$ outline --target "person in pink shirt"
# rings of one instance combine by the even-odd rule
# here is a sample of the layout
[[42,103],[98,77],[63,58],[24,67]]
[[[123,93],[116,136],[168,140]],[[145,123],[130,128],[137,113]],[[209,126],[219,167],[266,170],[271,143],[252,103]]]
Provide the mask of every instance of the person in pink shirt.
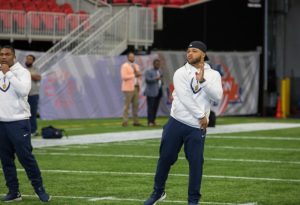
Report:
[[129,108],[131,104],[132,106],[133,127],[134,126],[142,126],[139,122],[138,116],[139,96],[140,87],[141,83],[141,73],[138,64],[134,63],[135,59],[135,54],[132,51],[128,52],[127,57],[128,61],[122,64],[121,69],[122,88],[121,89],[124,95],[123,119],[122,126],[124,127],[128,126],[128,122]]

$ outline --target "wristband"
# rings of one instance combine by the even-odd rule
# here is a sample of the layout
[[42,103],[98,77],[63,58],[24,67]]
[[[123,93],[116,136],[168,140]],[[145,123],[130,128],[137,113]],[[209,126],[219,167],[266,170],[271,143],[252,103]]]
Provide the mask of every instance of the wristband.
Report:
[[204,83],[206,81],[203,77],[203,79],[198,82],[200,83]]

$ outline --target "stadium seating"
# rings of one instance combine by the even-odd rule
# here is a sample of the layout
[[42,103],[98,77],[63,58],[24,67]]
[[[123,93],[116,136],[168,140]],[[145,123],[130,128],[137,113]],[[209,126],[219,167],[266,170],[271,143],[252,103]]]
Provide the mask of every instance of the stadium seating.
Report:
[[132,0],[132,3],[137,4],[144,6],[147,6],[147,0]]
[[68,14],[73,13],[73,11],[72,6],[68,3],[66,3],[61,6],[59,7],[61,7],[61,11]]
[[37,8],[33,5],[26,5],[24,8],[26,12],[35,11],[37,11]]
[[113,0],[113,2],[112,0],[113,4],[127,4],[130,2],[127,0]]
[[56,4],[50,4],[52,3],[48,4],[49,12],[62,12],[62,11],[61,7]]
[[41,1],[37,1],[36,3],[35,1],[35,6],[37,10],[38,11],[45,12],[49,12],[50,10],[49,5],[48,7],[48,3],[45,3]]
[[[0,27],[2,30],[14,28],[15,30],[21,29],[25,30],[27,23],[30,29],[36,30],[40,29],[51,30],[55,29],[61,32],[66,32],[66,26],[72,30],[76,28],[79,24],[88,18],[88,13],[82,10],[75,12],[72,7],[69,3],[65,3],[61,5],[57,4],[56,0],[6,0],[0,3],[0,10],[3,10],[5,12],[0,12]],[[15,10],[19,12],[13,13],[8,12],[13,11]],[[50,14],[47,12],[54,12],[57,14]],[[69,21],[67,25],[67,20]]]
[[179,6],[180,5],[184,5],[184,4],[189,2],[185,0],[184,0],[169,0],[168,4],[171,5],[175,5]]
[[9,2],[3,2],[5,3],[1,3],[0,6],[0,10],[7,10],[11,9],[11,6]]
[[12,25],[12,21],[11,16],[3,15],[5,14],[0,13],[0,23],[2,24],[2,28],[5,30],[7,29],[11,29]]
[[76,13],[81,14],[87,15],[87,12],[82,10],[80,10]]
[[[37,35],[47,31],[58,32],[62,35],[75,29],[81,23],[88,18],[88,13],[82,10],[74,11],[70,3],[58,4],[56,0],[1,0],[0,9],[0,30],[7,32],[11,29],[18,32],[21,31],[27,31],[31,32],[35,30]],[[151,8],[153,12],[153,21],[157,22],[157,8],[160,6],[173,6],[178,7],[184,4],[192,3],[199,0],[108,0],[109,3],[117,5],[130,5],[134,4]],[[19,11],[14,13],[6,12],[1,12],[2,10],[7,11]],[[84,26],[87,27],[88,23]],[[50,12],[51,14],[46,14]]]
[[14,5],[13,3],[10,9],[11,10],[21,10],[21,11],[25,10],[23,6],[23,4],[19,4],[15,3]]
[[74,12],[71,5],[69,3],[65,3],[61,5],[58,5],[55,0],[46,0],[48,1],[40,0],[6,0],[6,1],[0,4],[0,10],[23,10],[27,12],[33,11],[50,12],[61,12],[69,14]]
[[162,5],[167,4],[168,1],[166,0],[151,0],[150,2],[150,6],[151,4],[154,5],[152,4]]
[[[65,3],[61,5],[57,4],[56,0],[7,0],[0,4],[0,9],[9,10],[20,10],[28,12],[32,11],[45,12],[52,12],[70,14],[78,13],[81,14],[87,14],[83,11],[78,12],[74,12],[73,8],[69,3]],[[154,17],[155,22],[157,18],[157,6],[174,6],[178,7],[179,6],[197,1],[198,0],[110,0],[107,1],[117,5],[124,4],[135,4],[140,5],[144,7],[149,7],[153,10]],[[46,28],[53,28],[53,22],[46,23],[45,16],[41,20]],[[70,26],[73,30],[78,24],[78,22],[70,17],[71,23],[70,21]],[[64,24],[63,16],[56,20],[59,22],[59,28],[61,28]],[[20,22],[20,20],[16,20],[18,25],[24,25],[24,22]],[[37,22],[40,21],[36,19],[37,23],[34,23],[34,27],[37,27],[39,23]],[[6,18],[6,25],[8,25]]]

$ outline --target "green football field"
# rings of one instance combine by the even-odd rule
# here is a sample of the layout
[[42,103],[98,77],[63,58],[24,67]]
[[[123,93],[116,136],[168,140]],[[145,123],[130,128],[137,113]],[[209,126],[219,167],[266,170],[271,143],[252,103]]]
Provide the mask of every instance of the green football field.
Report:
[[[287,129],[212,135],[208,135],[206,139],[204,173],[202,185],[202,195],[201,204],[208,204],[225,205],[229,204],[288,205],[300,205],[300,128]],[[159,139],[145,140],[109,143],[82,145],[72,145],[33,149],[41,169],[47,191],[53,196],[50,204],[61,205],[134,205],[142,204],[152,191],[153,181],[159,149]],[[172,168],[166,185],[167,199],[159,204],[187,204],[188,165],[182,151],[177,162]],[[36,197],[23,169],[18,163],[18,173],[23,200],[16,204],[36,205],[41,203]],[[95,121],[94,124],[106,123],[107,127],[100,132],[148,129],[149,128],[120,127],[117,120]],[[57,125],[69,130],[70,134],[76,134],[75,123],[68,124],[67,121],[56,121]],[[241,118],[237,119],[231,118],[220,118],[217,123],[221,124],[241,122]],[[5,194],[7,190],[4,183],[3,174],[1,173],[0,193]],[[284,122],[299,122],[299,120],[289,120]],[[95,133],[94,129],[85,132],[89,133]],[[82,123],[78,123],[78,127],[85,127]],[[162,118],[159,122],[164,123],[166,119]],[[49,122],[39,122],[41,126]],[[265,121],[274,122],[273,118]],[[261,121],[255,117],[254,122]],[[246,118],[243,122],[249,122]]]

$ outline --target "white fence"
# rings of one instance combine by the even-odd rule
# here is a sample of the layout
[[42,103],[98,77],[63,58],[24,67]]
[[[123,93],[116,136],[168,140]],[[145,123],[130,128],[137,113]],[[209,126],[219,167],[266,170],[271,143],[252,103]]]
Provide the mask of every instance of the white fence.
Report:
[[114,14],[108,19],[104,21],[100,19],[99,23],[95,24],[95,27],[92,33],[80,42],[71,52],[78,55],[82,54],[89,55],[102,55],[111,56],[118,55],[124,51],[127,47],[127,41],[128,37],[127,33],[128,25],[128,12],[124,7],[123,9]]
[[88,19],[89,15],[87,14],[67,14],[63,13],[43,12],[29,12],[14,10],[0,10],[0,38],[5,39],[9,39],[12,41],[15,39],[29,40],[30,43],[32,40],[57,41],[76,28],[84,21]]
[[148,8],[134,7],[130,7],[129,10],[129,24],[128,32],[129,30],[128,39],[128,44],[133,45],[134,45],[137,49],[138,45],[142,45],[146,47],[151,46],[154,40],[154,27],[153,14],[152,10]]

